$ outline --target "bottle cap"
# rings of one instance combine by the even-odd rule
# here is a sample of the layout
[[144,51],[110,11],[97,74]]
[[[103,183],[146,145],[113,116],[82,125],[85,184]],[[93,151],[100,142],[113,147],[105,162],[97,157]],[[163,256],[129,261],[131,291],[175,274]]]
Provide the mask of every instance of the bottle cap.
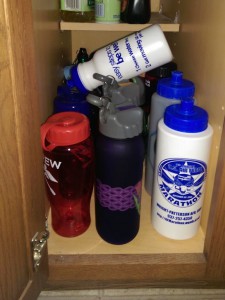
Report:
[[90,105],[86,100],[86,95],[82,94],[78,91],[75,89],[73,89],[66,85],[59,85],[57,89],[57,96],[54,100],[54,113],[69,111],[74,111],[82,113],[86,115],[86,116],[90,116],[90,114],[91,110]]
[[78,51],[77,57],[76,59],[78,63],[82,63],[88,61],[88,54],[86,48],[80,48],[79,53]]
[[[41,138],[42,146],[44,150],[49,151],[53,150],[56,146],[67,146],[79,143],[87,139],[90,135],[90,129],[89,122],[88,118],[84,115],[80,113],[76,112],[62,112],[53,115],[49,117],[45,123],[41,127]],[[47,140],[47,145],[45,144]]]
[[109,113],[108,109],[104,109],[100,110],[99,127],[99,131],[104,135],[112,138],[121,139],[132,138],[139,135],[143,129],[143,110],[140,108],[133,105],[125,107],[117,107],[115,112]]
[[[80,79],[78,72],[78,65],[74,65],[76,66],[71,66],[71,68],[69,70],[69,75],[66,76],[65,71],[64,72],[65,78],[69,78],[68,79],[67,82],[68,86],[73,87],[75,86],[80,92],[84,94],[88,94],[89,92],[85,87]],[[64,69],[65,70],[65,68],[67,68],[66,66]]]
[[99,131],[104,135],[111,138],[120,139],[132,138],[139,135],[143,129],[143,110],[140,108],[128,103],[124,105],[116,105],[111,102],[109,98],[100,97],[90,94],[87,97],[87,101],[93,105],[100,107],[99,114]]
[[179,71],[172,71],[172,75],[171,78],[164,78],[159,80],[158,83],[157,88],[157,92],[160,96],[171,99],[181,99],[187,97],[192,97],[194,96],[195,88],[194,83],[190,81],[185,79],[183,79],[183,73]]
[[203,109],[199,107],[194,105],[194,100],[191,98],[187,98],[182,100],[179,104],[175,104],[167,107],[165,111],[164,118],[164,123],[170,128],[177,131],[181,132],[192,133],[196,133],[201,132],[207,129],[208,125],[208,113]]

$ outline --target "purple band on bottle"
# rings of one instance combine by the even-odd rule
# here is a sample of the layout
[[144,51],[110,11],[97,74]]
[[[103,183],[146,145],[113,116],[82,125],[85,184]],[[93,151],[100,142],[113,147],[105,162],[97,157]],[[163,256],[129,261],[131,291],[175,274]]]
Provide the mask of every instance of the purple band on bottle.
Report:
[[109,210],[116,211],[125,211],[136,207],[138,211],[140,210],[141,188],[141,181],[140,181],[134,186],[129,186],[125,188],[117,187],[113,188],[108,185],[104,184],[99,180],[97,180],[96,183],[96,198],[102,206],[108,208]]

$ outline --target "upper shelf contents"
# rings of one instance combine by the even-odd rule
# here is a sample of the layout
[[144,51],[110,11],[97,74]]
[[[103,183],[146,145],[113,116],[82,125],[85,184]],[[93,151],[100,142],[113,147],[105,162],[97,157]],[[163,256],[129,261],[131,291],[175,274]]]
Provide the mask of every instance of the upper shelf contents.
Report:
[[120,0],[95,0],[95,22],[98,23],[108,23],[106,24],[118,23],[120,22],[121,2]]
[[124,0],[122,1],[121,14],[121,20],[124,22],[132,24],[144,24],[149,22],[151,15],[151,4],[149,0],[132,0],[126,1],[128,0]]
[[61,0],[60,4],[60,8],[61,16],[62,20],[70,22],[89,22],[94,21],[95,17],[94,10],[94,0],[84,1],[86,0],[79,0],[75,1],[67,0]]
[[61,21],[60,24],[60,29],[63,30],[89,31],[121,31],[132,32],[141,30],[147,27],[152,24],[159,24],[161,28],[164,32],[179,32],[179,30],[180,24],[176,23],[174,23],[174,21],[167,17],[159,13],[154,13],[154,11],[151,15],[150,23],[144,24],[130,24],[126,23],[110,24],[101,24],[93,22],[88,23],[86,22],[71,22]]

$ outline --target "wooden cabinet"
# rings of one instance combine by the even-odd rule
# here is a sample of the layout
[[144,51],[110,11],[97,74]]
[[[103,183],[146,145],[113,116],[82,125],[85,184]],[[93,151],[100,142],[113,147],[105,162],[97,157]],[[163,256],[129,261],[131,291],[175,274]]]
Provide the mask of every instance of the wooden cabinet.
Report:
[[56,92],[56,87],[62,77],[62,69],[72,58],[79,47],[86,47],[89,53],[107,43],[145,26],[121,24],[112,27],[96,24],[72,24],[62,24],[60,31],[58,1],[21,0],[16,6],[13,0],[1,1],[0,18],[0,65],[1,133],[0,154],[1,160],[0,171],[1,175],[0,192],[0,231],[1,283],[0,298],[5,300],[19,299],[35,299],[42,288],[60,289],[150,287],[225,287],[225,186],[224,182],[225,172],[225,138],[224,115],[225,108],[224,83],[225,78],[224,41],[224,19],[225,3],[221,1],[200,0],[178,1],[169,0],[151,1],[156,12],[162,3],[163,14],[174,20],[175,16],[179,16],[180,24],[161,23],[179,68],[184,72],[184,77],[195,82],[197,103],[209,112],[209,118],[214,130],[212,153],[210,161],[201,227],[195,238],[185,241],[174,241],[161,237],[152,229],[149,217],[150,197],[143,191],[140,234],[131,243],[121,246],[114,246],[101,241],[94,228],[94,213],[92,213],[92,225],[84,235],[73,239],[64,239],[53,233],[50,226],[50,237],[48,243],[48,255],[44,254],[39,270],[35,272],[33,268],[31,240],[35,233],[45,230],[45,215],[49,211],[45,195],[42,168],[42,157],[39,132],[40,125],[52,111],[52,102]]

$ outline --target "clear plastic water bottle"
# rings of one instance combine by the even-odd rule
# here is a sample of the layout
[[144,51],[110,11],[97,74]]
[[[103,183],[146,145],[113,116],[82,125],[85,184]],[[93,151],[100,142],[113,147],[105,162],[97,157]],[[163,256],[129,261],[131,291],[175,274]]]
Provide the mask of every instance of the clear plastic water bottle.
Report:
[[152,223],[154,228],[163,236],[173,239],[182,240],[192,238],[197,232],[200,224],[200,220],[202,209],[209,156],[213,132],[212,128],[208,122],[208,115],[206,111],[198,106],[194,106],[194,99],[185,99],[179,104],[172,105],[166,108],[164,119],[161,119],[158,125],[158,131],[156,157],[156,166],[154,176],[154,185],[152,199]]
[[44,169],[46,192],[51,205],[52,221],[52,226],[56,233],[65,237],[72,237],[77,236],[86,231],[90,224],[90,201],[93,187],[94,173],[94,168],[93,145],[90,135],[90,128],[88,118],[82,114],[74,112],[63,112],[51,115],[41,127],[41,139],[44,156]]

